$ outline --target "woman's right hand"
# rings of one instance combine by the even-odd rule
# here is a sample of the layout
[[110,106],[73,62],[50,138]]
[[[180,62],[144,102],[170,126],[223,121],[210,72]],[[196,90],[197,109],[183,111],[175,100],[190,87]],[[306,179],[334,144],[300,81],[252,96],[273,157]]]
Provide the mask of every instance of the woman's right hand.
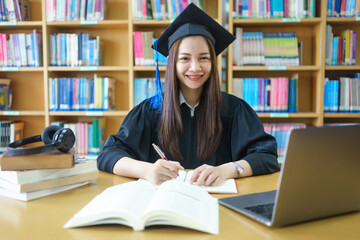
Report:
[[178,171],[180,170],[184,170],[184,169],[180,164],[179,162],[175,161],[171,161],[162,159],[158,159],[155,163],[150,165],[146,172],[145,177],[146,180],[152,183],[157,185],[162,183],[168,180],[170,180],[177,177],[178,175]]

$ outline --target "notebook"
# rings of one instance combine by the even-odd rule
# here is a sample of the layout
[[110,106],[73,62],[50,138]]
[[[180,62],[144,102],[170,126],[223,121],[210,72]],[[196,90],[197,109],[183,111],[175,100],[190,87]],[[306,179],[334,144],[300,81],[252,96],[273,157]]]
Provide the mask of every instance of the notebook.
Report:
[[293,130],[288,139],[285,160],[281,170],[277,190],[252,194],[219,199],[219,203],[229,208],[245,215],[268,226],[277,227],[333,216],[360,210],[360,147],[359,143],[360,135],[360,124],[350,126],[322,127],[314,127]]

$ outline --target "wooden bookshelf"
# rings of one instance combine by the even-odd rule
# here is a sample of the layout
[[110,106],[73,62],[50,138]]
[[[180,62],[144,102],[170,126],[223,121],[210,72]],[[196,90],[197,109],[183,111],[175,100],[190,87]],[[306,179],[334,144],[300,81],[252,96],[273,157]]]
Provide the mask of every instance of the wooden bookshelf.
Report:
[[[287,67],[280,71],[272,71],[270,67],[262,66],[233,66],[233,44],[229,48],[228,54],[227,75],[228,75],[227,88],[228,92],[232,93],[233,78],[238,77],[289,77],[295,73],[299,74],[298,85],[298,112],[294,113],[258,113],[259,117],[265,122],[277,123],[278,122],[302,122],[314,126],[321,126],[327,123],[344,122],[360,122],[359,114],[353,113],[340,113],[324,114],[323,110],[324,98],[324,78],[345,76],[349,73],[360,72],[360,66],[325,66],[325,57],[326,45],[325,41],[326,33],[326,24],[331,24],[337,33],[347,29],[360,30],[360,26],[355,18],[326,18],[327,0],[316,0],[316,6],[315,17],[298,19],[294,20],[281,18],[271,19],[243,19],[233,18],[231,14],[229,16],[229,31],[235,35],[235,30],[237,26],[243,28],[243,32],[296,32],[298,41],[303,41],[303,64],[297,67]],[[233,9],[233,1],[229,1],[229,9]],[[356,55],[357,64],[359,64],[359,54]],[[357,52],[360,51],[359,46],[357,46]]]
[[[12,111],[0,111],[1,120],[21,120],[25,122],[25,137],[40,134],[44,128],[54,121],[64,120],[69,122],[90,121],[95,117],[106,117],[106,136],[116,133],[121,123],[127,114],[134,106],[133,102],[134,92],[133,79],[139,77],[155,77],[155,67],[139,67],[134,65],[133,48],[133,31],[154,31],[154,36],[158,38],[172,20],[135,20],[132,16],[132,2],[127,0],[108,0],[108,8],[106,20],[93,22],[80,21],[70,22],[46,22],[46,15],[45,0],[30,0],[32,21],[20,22],[13,24],[0,24],[0,32],[5,33],[30,33],[34,28],[42,32],[43,48],[43,67],[0,68],[0,78],[10,78],[14,93]],[[303,122],[310,125],[317,126],[337,121],[344,122],[360,122],[360,114],[323,114],[324,77],[334,77],[360,71],[360,55],[357,54],[357,66],[325,66],[325,48],[326,24],[331,24],[337,32],[347,28],[360,30],[360,25],[355,18],[326,18],[326,0],[316,0],[316,17],[303,19],[298,22],[285,21],[281,19],[233,19],[230,11],[228,22],[229,31],[234,33],[235,27],[241,27],[246,31],[279,31],[295,31],[299,41],[303,41],[303,65],[296,67],[288,67],[284,70],[272,70],[268,67],[256,66],[232,66],[232,44],[223,55],[227,57],[227,66],[221,67],[226,69],[227,82],[227,91],[231,93],[233,77],[253,77],[290,76],[295,73],[299,74],[299,112],[286,114],[266,113],[259,113],[260,118],[265,122]],[[48,77],[92,77],[95,73],[99,76],[116,78],[116,93],[115,110],[107,112],[75,111],[68,112],[58,111],[49,111],[49,102]],[[100,36],[104,44],[104,65],[96,67],[58,67],[50,66],[49,51],[49,35],[55,33],[76,33],[80,31]],[[224,14],[222,0],[203,0],[203,8],[212,17],[222,24]],[[160,74],[164,76],[166,67],[160,67]],[[228,1],[228,8],[232,9],[233,1]],[[219,66],[221,66],[221,56],[219,57]],[[358,49],[360,53],[360,43]]]

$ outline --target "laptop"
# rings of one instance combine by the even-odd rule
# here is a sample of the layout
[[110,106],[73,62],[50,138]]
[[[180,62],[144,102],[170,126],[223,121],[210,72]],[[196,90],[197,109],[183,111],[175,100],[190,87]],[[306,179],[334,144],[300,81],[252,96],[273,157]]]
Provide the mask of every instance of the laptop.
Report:
[[219,199],[219,203],[270,227],[279,227],[356,211],[360,210],[360,125],[343,126],[296,129],[291,132],[288,139],[285,160],[282,166],[277,190],[265,192]]

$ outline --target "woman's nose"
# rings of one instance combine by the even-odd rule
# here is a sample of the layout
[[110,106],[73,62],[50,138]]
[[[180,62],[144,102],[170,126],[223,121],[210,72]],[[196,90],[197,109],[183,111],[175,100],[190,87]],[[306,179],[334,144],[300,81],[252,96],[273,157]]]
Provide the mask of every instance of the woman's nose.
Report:
[[193,60],[191,63],[191,70],[196,71],[201,70],[201,68],[200,64],[197,60]]

